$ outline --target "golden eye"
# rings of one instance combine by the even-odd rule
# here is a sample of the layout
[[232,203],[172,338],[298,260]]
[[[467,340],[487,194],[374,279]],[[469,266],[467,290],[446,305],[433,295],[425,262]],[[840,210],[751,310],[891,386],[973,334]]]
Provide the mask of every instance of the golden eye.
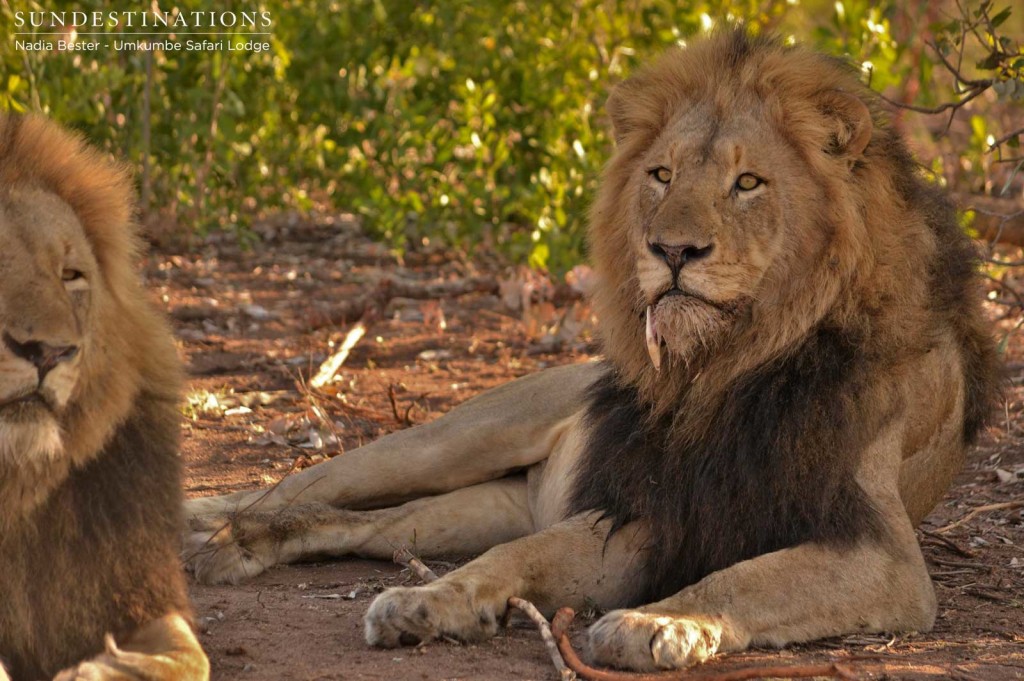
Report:
[[740,191],[749,191],[754,189],[763,184],[763,180],[755,175],[748,173],[743,173],[737,179],[735,185]]
[[650,175],[655,178],[658,182],[666,185],[670,183],[672,178],[672,171],[665,167],[658,167],[649,171]]
[[62,281],[67,282],[75,281],[84,278],[84,274],[80,271],[74,269],[66,268],[62,270]]

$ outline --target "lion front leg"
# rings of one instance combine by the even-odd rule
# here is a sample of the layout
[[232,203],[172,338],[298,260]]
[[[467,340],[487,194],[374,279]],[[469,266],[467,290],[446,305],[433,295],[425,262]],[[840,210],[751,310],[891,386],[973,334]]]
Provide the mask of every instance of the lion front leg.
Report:
[[591,601],[602,607],[618,607],[635,599],[639,592],[639,576],[643,561],[639,555],[647,535],[639,525],[630,525],[617,532],[606,542],[611,521],[594,522],[594,516],[578,516],[521,539],[497,546],[470,563],[425,586],[393,588],[378,596],[365,617],[366,639],[372,646],[393,647],[448,636],[467,641],[481,640],[495,634],[506,613],[508,597],[515,596],[526,598],[549,615],[562,605],[580,607]]
[[[121,647],[108,634],[105,652],[90,660],[81,663],[58,674],[53,681],[209,681],[209,662],[190,626],[180,614],[174,613],[153,621],[136,631]],[[4,674],[0,674],[0,681],[6,678]]]
[[589,640],[594,659],[601,664],[638,670],[672,669],[701,662],[717,652],[740,651],[752,645],[776,646],[854,632],[928,631],[934,622],[936,603],[931,583],[908,520],[904,517],[904,526],[877,541],[867,540],[853,547],[841,548],[810,543],[760,556],[719,571],[668,598],[634,610],[613,610],[592,626]]

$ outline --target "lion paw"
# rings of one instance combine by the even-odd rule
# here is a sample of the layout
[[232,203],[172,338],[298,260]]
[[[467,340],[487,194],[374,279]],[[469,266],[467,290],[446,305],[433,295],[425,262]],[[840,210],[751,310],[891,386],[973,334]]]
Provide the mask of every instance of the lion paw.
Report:
[[479,604],[462,586],[455,584],[437,583],[430,585],[410,588],[402,587],[388,589],[374,600],[365,617],[365,633],[368,644],[387,648],[414,644],[448,636],[465,641],[480,641],[494,636],[498,630],[498,623],[506,608],[506,601]]
[[589,631],[591,653],[595,661],[604,665],[640,671],[681,668],[704,661],[716,652],[721,640],[722,629],[719,624],[687,617],[676,617],[652,614],[637,611],[617,610],[607,614],[592,626]]
[[206,584],[235,584],[258,575],[277,562],[276,545],[265,529],[261,530],[255,519],[247,519],[241,523],[239,517],[232,518],[222,515],[192,517],[188,521],[189,529],[184,536],[183,559],[187,569],[193,573],[197,581]]

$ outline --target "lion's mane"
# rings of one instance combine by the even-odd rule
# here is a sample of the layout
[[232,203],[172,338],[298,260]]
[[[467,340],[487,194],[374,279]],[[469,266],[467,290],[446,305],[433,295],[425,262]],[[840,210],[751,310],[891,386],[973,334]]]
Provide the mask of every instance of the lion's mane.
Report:
[[[50,678],[62,668],[103,651],[103,635],[111,633],[120,641],[139,626],[172,611],[190,612],[176,550],[181,522],[180,461],[178,457],[180,365],[169,328],[148,300],[134,265],[140,250],[132,213],[132,183],[125,169],[72,134],[39,116],[0,115],[0,202],[20,190],[40,190],[54,194],[70,207],[81,224],[99,267],[99,282],[94,280],[89,328],[83,329],[81,373],[69,404],[60,418],[63,447],[57,459],[43,463],[4,459],[0,471],[0,655],[13,678]],[[3,300],[8,316],[35,300]],[[34,497],[25,497],[24,489],[36,490]],[[0,296],[7,295],[0,275]]]
[[[902,407],[898,367],[929,350],[941,334],[952,335],[960,350],[964,379],[963,440],[972,441],[986,416],[996,380],[994,351],[981,316],[975,268],[977,256],[942,191],[922,179],[903,141],[890,125],[877,99],[848,63],[739,31],[722,33],[670,53],[617,88],[607,105],[615,127],[616,148],[592,212],[589,241],[599,284],[594,296],[609,372],[593,387],[588,408],[589,442],[578,469],[570,512],[598,511],[622,524],[647,519],[652,529],[647,600],[662,597],[736,562],[803,542],[850,543],[879,533],[876,511],[854,479],[861,451]],[[733,111],[740,93],[762,101],[773,130],[791,145],[830,200],[806,208],[806,221],[788,228],[828,234],[826,251],[767,283],[786,307],[760,310],[755,299],[748,324],[739,322],[727,338],[697,362],[670,362],[656,373],[645,351],[643,311],[628,232],[639,228],[630,216],[630,181],[639,159],[679,109],[693,102],[711,102],[723,116]],[[840,148],[850,131],[828,103],[828,92],[854,94],[870,111],[873,131],[861,157],[851,167],[840,164],[819,141],[830,139]]]

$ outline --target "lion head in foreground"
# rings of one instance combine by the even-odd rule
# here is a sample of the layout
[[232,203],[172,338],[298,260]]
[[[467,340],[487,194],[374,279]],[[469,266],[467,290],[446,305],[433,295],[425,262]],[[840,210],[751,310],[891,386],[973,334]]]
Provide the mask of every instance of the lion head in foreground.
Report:
[[[781,356],[823,323],[864,333],[882,355],[921,350],[936,319],[920,313],[930,307],[944,316],[965,314],[956,324],[969,335],[979,318],[974,304],[953,302],[974,290],[970,272],[976,257],[968,240],[958,233],[949,202],[921,178],[899,135],[891,128],[875,94],[860,82],[858,71],[840,59],[739,31],[722,33],[671,52],[615,89],[607,105],[617,145],[591,215],[590,248],[601,282],[595,296],[607,354],[625,382],[639,387],[648,399],[672,404],[682,389],[703,394]],[[942,264],[942,277],[934,277],[937,261]]]
[[132,267],[139,250],[131,216],[132,183],[124,169],[57,126],[40,117],[0,117],[0,506],[2,519],[30,512],[76,467],[82,466],[97,454],[125,418],[142,384],[158,387],[174,400],[178,387],[176,353],[165,324],[146,301],[140,279]]

